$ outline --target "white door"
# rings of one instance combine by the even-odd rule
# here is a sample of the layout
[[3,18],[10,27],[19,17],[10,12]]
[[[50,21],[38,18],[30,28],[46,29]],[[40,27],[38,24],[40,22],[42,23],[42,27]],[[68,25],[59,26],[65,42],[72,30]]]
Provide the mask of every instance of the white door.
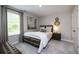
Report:
[[78,53],[78,6],[75,6],[75,7],[72,13],[72,38],[74,45],[74,46],[75,50],[74,48],[75,53]]

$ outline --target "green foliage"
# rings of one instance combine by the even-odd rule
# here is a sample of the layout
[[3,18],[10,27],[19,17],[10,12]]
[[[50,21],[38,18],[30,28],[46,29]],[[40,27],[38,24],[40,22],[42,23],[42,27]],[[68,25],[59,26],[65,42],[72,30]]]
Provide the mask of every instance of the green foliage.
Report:
[[9,13],[8,14],[8,31],[9,33],[18,32],[19,30],[20,25],[19,27],[20,23],[19,19],[20,19],[18,15],[17,14]]

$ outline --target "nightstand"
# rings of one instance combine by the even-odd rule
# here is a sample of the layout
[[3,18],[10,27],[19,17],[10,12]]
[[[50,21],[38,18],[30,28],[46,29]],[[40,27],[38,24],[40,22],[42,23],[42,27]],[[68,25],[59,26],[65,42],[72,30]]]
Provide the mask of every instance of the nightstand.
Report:
[[52,38],[55,40],[61,40],[61,33],[53,33]]

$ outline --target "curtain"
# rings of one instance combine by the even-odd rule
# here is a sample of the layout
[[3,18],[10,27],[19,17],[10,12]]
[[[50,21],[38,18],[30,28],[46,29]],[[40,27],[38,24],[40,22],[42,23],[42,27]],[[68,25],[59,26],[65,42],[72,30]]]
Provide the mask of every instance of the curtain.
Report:
[[6,42],[8,40],[7,29],[7,8],[3,6],[1,6],[1,30],[2,42]]
[[23,20],[23,12],[20,12],[20,34],[19,38],[20,42],[22,42],[22,38],[24,33],[24,29]]

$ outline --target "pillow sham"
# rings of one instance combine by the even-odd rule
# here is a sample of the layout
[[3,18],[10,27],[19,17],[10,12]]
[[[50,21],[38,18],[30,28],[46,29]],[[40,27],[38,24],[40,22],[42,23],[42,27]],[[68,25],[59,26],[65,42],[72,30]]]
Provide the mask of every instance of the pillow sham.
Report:
[[46,32],[51,32],[51,27],[46,27]]

